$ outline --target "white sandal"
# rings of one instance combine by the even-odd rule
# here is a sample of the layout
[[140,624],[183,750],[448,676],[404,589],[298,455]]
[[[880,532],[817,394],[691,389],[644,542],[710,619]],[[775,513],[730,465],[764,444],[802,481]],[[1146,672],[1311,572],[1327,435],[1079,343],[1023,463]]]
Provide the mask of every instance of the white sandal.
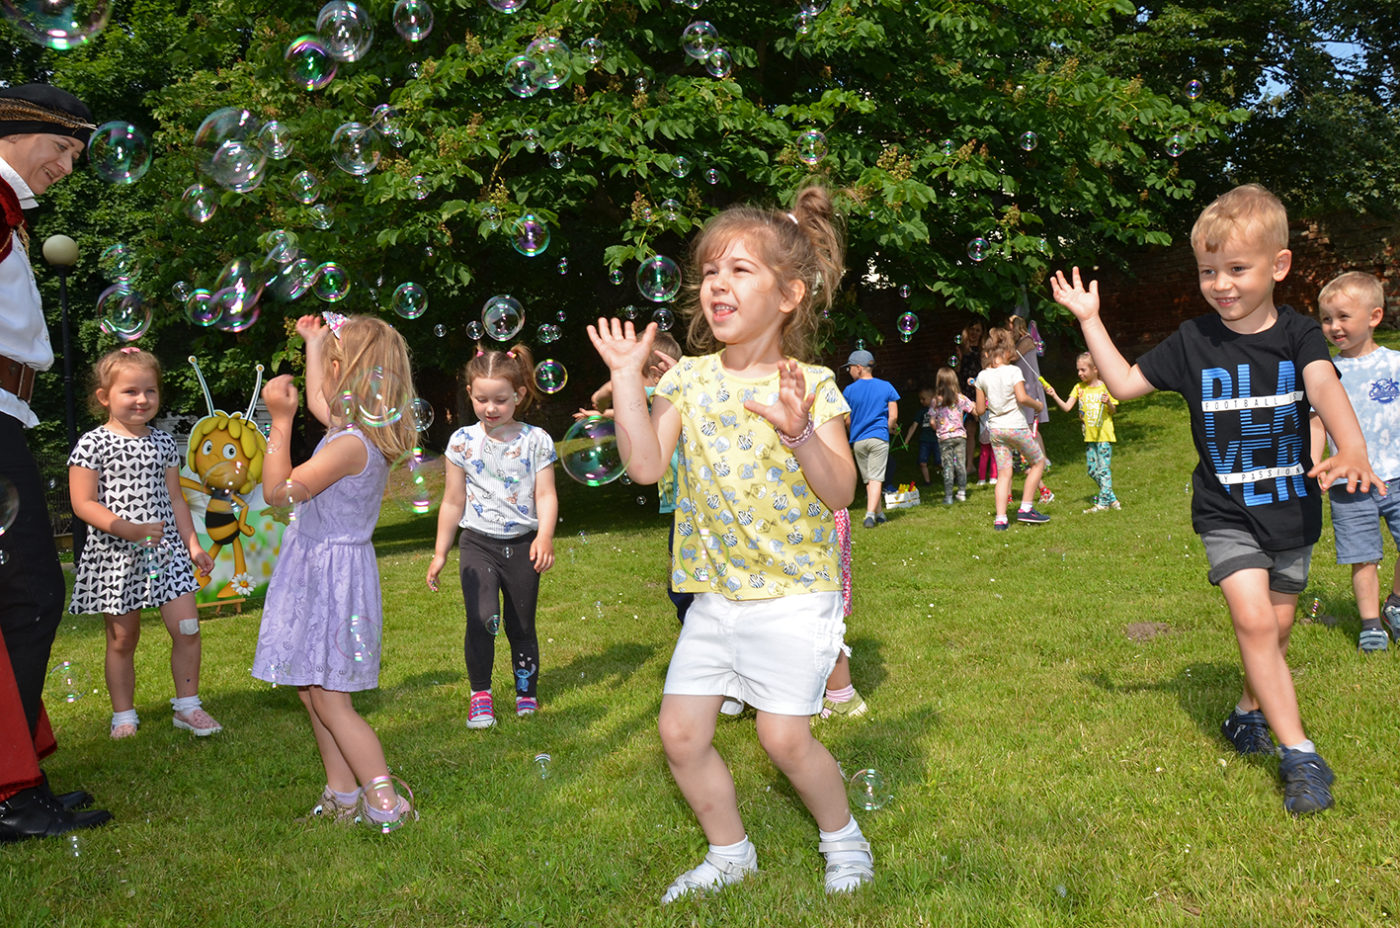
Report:
[[668,904],[686,895],[717,890],[741,880],[758,869],[756,853],[752,853],[746,862],[737,862],[708,852],[700,865],[682,874],[667,888],[661,900],[663,904]]
[[[846,860],[834,862],[828,857],[825,873],[825,885],[827,893],[852,892],[859,886],[872,880],[874,875],[873,858],[869,842],[862,840],[841,840],[819,842],[819,851],[825,855],[834,852],[862,852],[866,856],[866,861],[852,861]],[[852,878],[857,882],[846,885]]]

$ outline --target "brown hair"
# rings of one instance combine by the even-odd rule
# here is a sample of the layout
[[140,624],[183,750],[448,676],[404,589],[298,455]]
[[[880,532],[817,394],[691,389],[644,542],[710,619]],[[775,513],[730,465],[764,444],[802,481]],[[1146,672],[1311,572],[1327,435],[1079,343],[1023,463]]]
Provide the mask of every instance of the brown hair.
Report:
[[1214,253],[1224,246],[1232,235],[1251,236],[1267,247],[1279,250],[1287,249],[1289,239],[1287,212],[1281,201],[1264,187],[1256,184],[1247,184],[1235,188],[1222,195],[1204,209],[1193,226],[1190,237],[1192,248],[1196,251]]
[[[410,408],[416,395],[407,343],[396,329],[376,317],[358,315],[347,317],[336,332],[322,339],[323,378],[328,395],[341,397],[341,410],[332,402],[332,413],[339,411],[344,422],[357,421],[351,411],[369,411],[385,420],[365,429],[365,434],[386,459],[393,461],[417,446],[417,434]],[[334,371],[338,362],[340,374],[338,381]],[[398,415],[382,414],[392,411]],[[362,416],[358,421],[367,424]]]
[[992,328],[985,335],[982,341],[982,351],[989,360],[1000,358],[1002,364],[1013,364],[1016,356],[1015,340],[1011,332],[1006,329]]
[[950,408],[957,407],[957,398],[960,394],[957,373],[950,367],[945,365],[939,368],[936,375],[935,388],[935,402],[937,406]]
[[782,353],[806,361],[816,361],[817,334],[825,312],[830,309],[844,272],[844,244],[829,192],[818,184],[798,190],[791,213],[746,206],[727,209],[710,219],[692,244],[686,311],[689,315],[687,342],[697,352],[710,353],[721,348],[700,308],[701,267],[721,253],[736,239],[743,238],[759,259],[774,273],[785,296],[790,282],[800,280],[805,284],[805,293],[795,309],[783,317]]
[[158,391],[162,372],[160,363],[154,354],[133,346],[127,346],[109,352],[97,361],[93,367],[88,405],[91,412],[99,418],[108,415],[108,410],[97,398],[97,390],[109,390],[119,371],[128,368],[143,368],[154,374]]
[[[677,362],[682,356],[683,352],[678,340],[668,332],[657,331],[653,344],[654,351],[658,351]],[[654,376],[658,378],[665,372],[660,369],[660,364],[653,357],[650,363],[646,365],[645,372],[648,376]]]
[[1319,293],[1318,302],[1321,308],[1342,295],[1350,296],[1361,303],[1367,312],[1377,307],[1384,309],[1385,301],[1384,287],[1381,281],[1373,275],[1357,271],[1350,271],[1342,274],[1327,283]]
[[518,404],[517,412],[523,414],[533,402],[541,399],[543,394],[535,381],[533,356],[528,347],[522,342],[507,350],[483,349],[478,345],[475,356],[469,360],[464,369],[465,387],[469,393],[472,383],[478,378],[499,379],[507,381],[516,389],[524,388],[527,392]]

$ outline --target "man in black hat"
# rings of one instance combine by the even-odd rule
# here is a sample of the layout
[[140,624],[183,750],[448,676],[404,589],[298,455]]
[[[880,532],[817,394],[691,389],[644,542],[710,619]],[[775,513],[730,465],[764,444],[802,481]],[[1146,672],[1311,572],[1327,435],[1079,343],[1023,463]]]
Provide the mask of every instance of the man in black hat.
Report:
[[38,763],[57,747],[41,700],[50,651],[62,617],[65,588],[39,472],[23,432],[39,422],[29,406],[37,372],[50,369],[54,358],[29,256],[30,245],[23,210],[37,206],[35,198],[71,172],[94,128],[90,110],[73,95],[48,85],[32,84],[0,89],[0,512],[13,519],[0,536],[0,632],[5,647],[0,659],[0,843],[53,835],[102,824],[112,817],[103,810],[77,811],[93,800],[85,791],[54,796]]

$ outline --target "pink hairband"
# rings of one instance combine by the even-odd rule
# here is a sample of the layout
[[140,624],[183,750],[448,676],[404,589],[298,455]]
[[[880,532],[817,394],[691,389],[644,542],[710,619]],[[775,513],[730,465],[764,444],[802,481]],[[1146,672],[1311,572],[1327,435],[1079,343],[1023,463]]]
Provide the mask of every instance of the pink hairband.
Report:
[[135,346],[127,346],[118,350],[123,354],[133,354],[138,353],[142,350]]
[[323,317],[329,329],[338,339],[340,335],[339,329],[347,322],[347,317],[339,313],[327,310],[322,312]]

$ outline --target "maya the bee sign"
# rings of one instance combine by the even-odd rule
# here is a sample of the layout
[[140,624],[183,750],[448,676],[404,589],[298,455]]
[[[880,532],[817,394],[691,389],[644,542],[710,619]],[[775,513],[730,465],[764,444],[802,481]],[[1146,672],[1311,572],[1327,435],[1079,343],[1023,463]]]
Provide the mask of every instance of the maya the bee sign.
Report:
[[285,525],[264,502],[261,489],[263,459],[266,452],[266,439],[252,419],[264,369],[258,364],[256,380],[247,410],[230,414],[216,409],[195,358],[189,357],[204,394],[208,415],[194,423],[187,445],[186,464],[180,481],[203,545],[215,562],[210,577],[197,576],[200,588],[196,595],[198,603],[213,603],[244,598],[263,592],[270,578]]

